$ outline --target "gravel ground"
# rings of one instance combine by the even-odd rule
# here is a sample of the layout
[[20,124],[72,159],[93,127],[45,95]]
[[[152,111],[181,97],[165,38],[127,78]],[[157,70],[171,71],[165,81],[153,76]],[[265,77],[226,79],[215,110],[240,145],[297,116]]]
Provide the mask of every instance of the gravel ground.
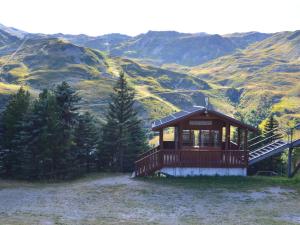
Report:
[[300,193],[295,190],[278,187],[267,187],[260,189],[242,191],[234,189],[214,188],[189,188],[168,184],[132,179],[127,175],[115,175],[85,179],[69,183],[51,184],[6,183],[0,180],[0,224],[43,224],[47,225],[56,224],[168,224],[172,225],[183,224],[300,224]]

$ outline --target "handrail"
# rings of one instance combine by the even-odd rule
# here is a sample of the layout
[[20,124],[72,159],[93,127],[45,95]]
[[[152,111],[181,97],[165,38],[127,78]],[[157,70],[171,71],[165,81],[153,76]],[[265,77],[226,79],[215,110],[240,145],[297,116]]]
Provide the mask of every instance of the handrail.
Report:
[[152,152],[153,150],[154,152],[157,151],[159,149],[159,145],[145,152],[141,153],[138,157],[139,158],[146,156]]
[[164,167],[187,167],[220,168],[234,168],[247,167],[248,161],[249,156],[247,151],[243,150],[184,150],[164,149],[156,152],[136,162],[136,172],[137,176],[141,176],[145,175],[150,174]]
[[139,158],[139,159],[134,162],[137,163],[145,159],[158,153],[163,151],[164,150],[160,150],[156,151],[141,158]]
[[268,132],[257,136],[247,141],[250,142],[260,137],[264,137],[265,135],[275,131],[279,129],[278,127]]
[[[255,149],[248,152],[250,153],[254,153],[259,151],[263,149],[268,147],[273,144],[277,142],[276,141],[277,141],[278,143],[279,140],[276,140],[265,145],[257,149]],[[284,145],[286,144],[285,142]]]
[[248,146],[249,147],[255,146],[256,145],[269,139],[274,137],[278,135],[279,134],[275,134],[273,135],[268,137],[255,143]]
[[[297,123],[294,127],[288,128],[280,128],[278,127],[269,131],[268,132],[255,137],[249,140],[248,143],[250,143],[259,138],[263,138],[263,139],[249,145],[249,147],[252,147],[257,145],[258,144],[265,142],[265,141],[277,136],[278,135],[282,135],[284,137],[286,134],[288,137],[288,142],[291,143],[292,143],[293,139],[293,133],[294,129],[296,129],[300,128],[300,122],[298,125]],[[274,132],[279,132],[273,135],[268,137],[267,135],[271,133]]]

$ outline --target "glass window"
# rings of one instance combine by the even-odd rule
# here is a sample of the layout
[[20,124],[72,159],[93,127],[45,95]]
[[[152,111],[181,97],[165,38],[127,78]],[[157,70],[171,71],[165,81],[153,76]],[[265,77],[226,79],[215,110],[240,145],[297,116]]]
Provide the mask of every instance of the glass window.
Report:
[[208,130],[201,130],[200,133],[199,139],[200,145],[201,147],[205,147],[210,146],[210,131]]
[[220,134],[218,130],[211,130],[212,144],[213,147],[220,147]]
[[182,139],[183,145],[190,145],[192,142],[192,131],[188,130],[183,130],[182,133]]

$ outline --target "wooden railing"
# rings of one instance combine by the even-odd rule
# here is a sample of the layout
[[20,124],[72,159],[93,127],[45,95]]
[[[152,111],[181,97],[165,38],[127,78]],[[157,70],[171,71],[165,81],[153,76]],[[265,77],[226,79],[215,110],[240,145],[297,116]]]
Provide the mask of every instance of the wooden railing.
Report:
[[140,159],[144,158],[146,156],[150,155],[155,152],[159,150],[159,146],[155,147],[145,152],[141,153],[138,157]]
[[136,176],[142,176],[149,175],[163,167],[189,167],[212,168],[243,168],[247,167],[248,157],[247,151],[241,150],[189,150],[167,150],[162,150],[153,151],[150,155],[145,155],[141,158],[135,162],[136,170]]
[[149,154],[141,158],[135,162],[135,175],[138,176],[146,176],[151,174],[157,170],[161,168],[162,168],[161,153],[162,152],[158,151],[152,150],[154,151],[149,151],[148,150]]

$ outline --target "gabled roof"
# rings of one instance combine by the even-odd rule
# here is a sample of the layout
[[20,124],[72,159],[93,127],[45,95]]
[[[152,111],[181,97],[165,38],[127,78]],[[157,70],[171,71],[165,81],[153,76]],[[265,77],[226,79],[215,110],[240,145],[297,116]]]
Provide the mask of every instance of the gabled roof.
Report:
[[230,122],[233,125],[247,129],[251,131],[256,132],[258,131],[255,127],[251,126],[233,118],[226,115],[220,112],[213,110],[208,110],[204,107],[200,106],[196,106],[192,107],[170,115],[161,119],[157,120],[155,120],[152,124],[152,130],[155,131],[168,126],[177,122],[183,119],[185,119],[189,117],[198,113],[202,113],[206,112],[209,114],[214,115]]

